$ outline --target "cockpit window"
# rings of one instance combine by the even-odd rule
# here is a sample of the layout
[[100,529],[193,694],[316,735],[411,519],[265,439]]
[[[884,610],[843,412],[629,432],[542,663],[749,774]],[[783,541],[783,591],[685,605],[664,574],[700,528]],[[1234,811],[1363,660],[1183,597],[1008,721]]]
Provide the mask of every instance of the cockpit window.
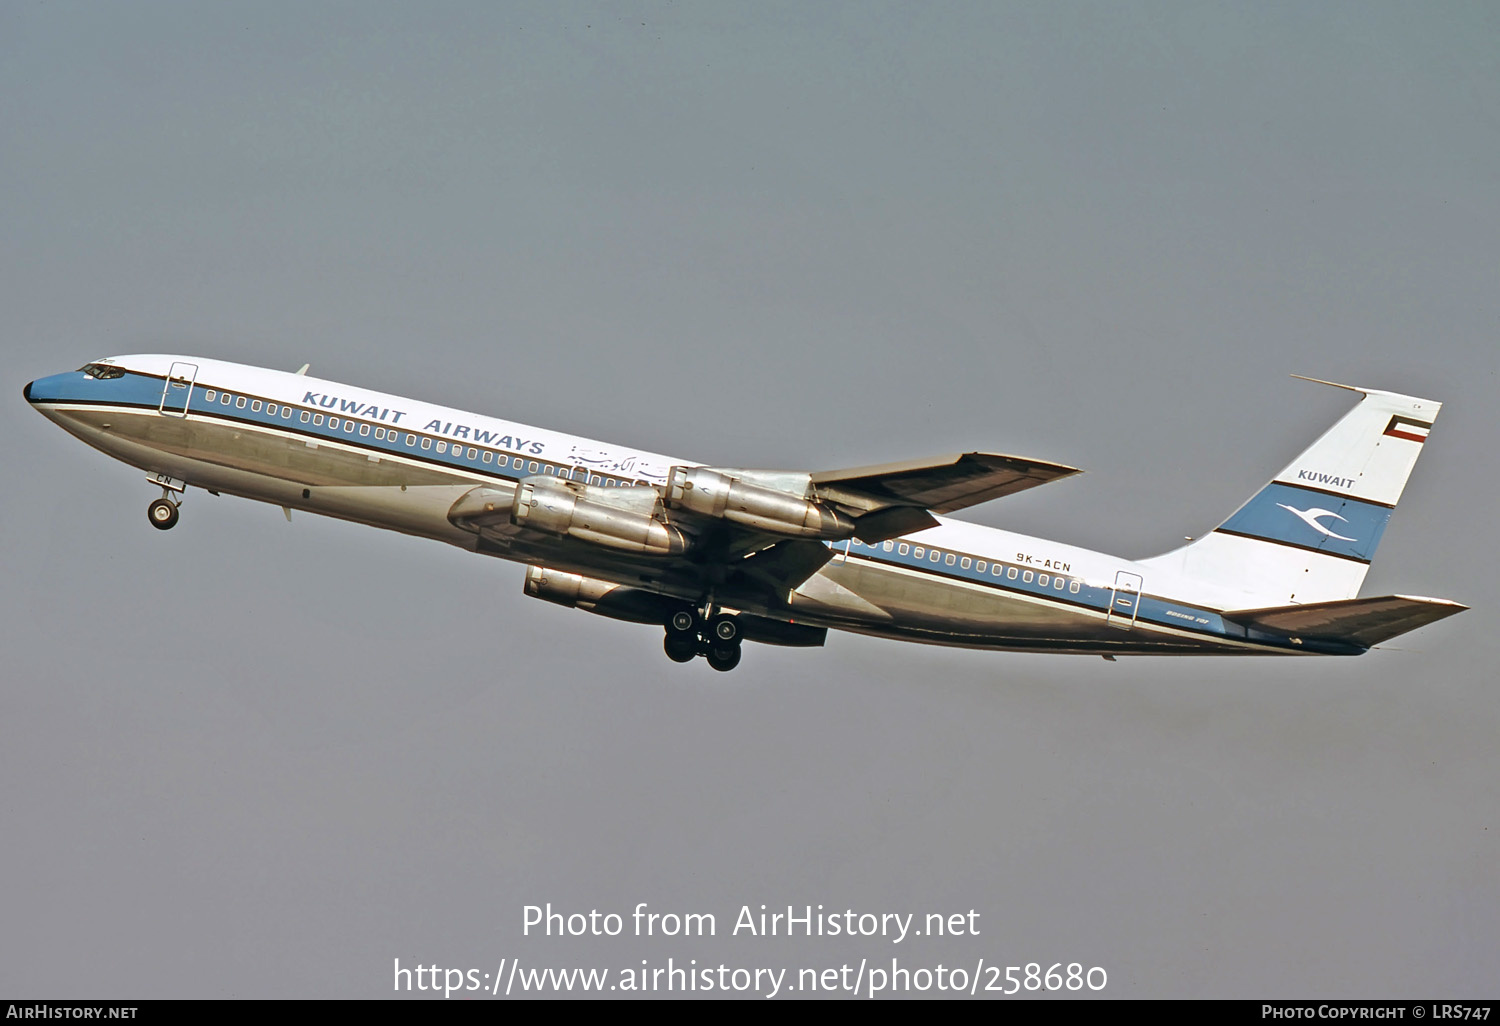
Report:
[[83,366],[80,370],[91,377],[102,380],[113,379],[121,377],[125,374],[125,368],[99,363],[90,363]]

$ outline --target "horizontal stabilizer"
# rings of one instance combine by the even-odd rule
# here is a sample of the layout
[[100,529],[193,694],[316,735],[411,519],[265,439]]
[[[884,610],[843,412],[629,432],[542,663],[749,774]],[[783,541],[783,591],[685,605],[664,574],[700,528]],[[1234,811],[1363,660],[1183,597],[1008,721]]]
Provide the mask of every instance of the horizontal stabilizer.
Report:
[[1081,472],[1075,467],[1007,455],[973,452],[930,459],[814,473],[810,482],[818,498],[855,509],[874,510],[892,506],[912,506],[943,514],[1011,494]]
[[1394,637],[1463,611],[1469,607],[1449,600],[1410,596],[1384,596],[1232,611],[1223,613],[1224,619],[1252,627],[1301,637],[1347,641],[1368,648]]

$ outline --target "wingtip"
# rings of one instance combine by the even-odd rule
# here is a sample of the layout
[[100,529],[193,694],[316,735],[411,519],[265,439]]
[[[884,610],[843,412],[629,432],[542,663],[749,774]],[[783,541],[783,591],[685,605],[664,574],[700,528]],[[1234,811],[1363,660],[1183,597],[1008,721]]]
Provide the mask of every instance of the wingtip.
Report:
[[[957,455],[953,460],[971,459],[992,466],[1000,466],[1014,463],[1019,457],[1004,454],[981,451],[973,451]],[[1027,458],[1026,462],[1038,468],[1045,468],[1055,472],[1053,479],[1084,473],[1081,469],[1067,464]]]
[[1403,600],[1435,606],[1441,606],[1450,607],[1453,614],[1468,610],[1472,607],[1454,600],[1424,596],[1406,595],[1396,595],[1395,597]]

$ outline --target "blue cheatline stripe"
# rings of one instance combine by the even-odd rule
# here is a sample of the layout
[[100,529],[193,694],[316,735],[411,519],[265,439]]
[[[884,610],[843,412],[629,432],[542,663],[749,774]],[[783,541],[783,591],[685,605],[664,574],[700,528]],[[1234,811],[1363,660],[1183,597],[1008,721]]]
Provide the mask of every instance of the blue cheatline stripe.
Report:
[[1367,563],[1371,560],[1391,515],[1392,507],[1322,491],[1277,482],[1266,486],[1217,529],[1225,533],[1263,540]]
[[[893,539],[887,552],[884,542],[869,544],[854,540],[849,543],[849,556],[877,563],[902,566],[938,577],[974,582],[998,591],[1036,597],[1063,605],[1086,608],[1102,614],[1109,611],[1114,589],[1108,586],[1094,586],[1068,574],[994,560],[939,547],[919,546]],[[1139,599],[1137,621],[1215,636],[1243,639],[1238,634],[1227,631],[1222,617],[1216,612],[1144,593]],[[1076,581],[1081,586],[1078,592],[1072,592],[1071,585]],[[1060,591],[1055,585],[1059,578],[1066,582]],[[909,546],[907,554],[899,552],[903,543]],[[950,566],[946,561],[950,553],[956,560]],[[971,560],[968,569],[962,566],[963,558]],[[1042,576],[1050,578],[1046,587],[1041,584]],[[930,558],[933,552],[939,553],[937,563]],[[1031,581],[1024,580],[1028,571],[1034,575]],[[983,572],[978,569],[980,562],[987,564]],[[1013,579],[1009,575],[1012,568],[1017,572]],[[920,558],[915,554],[919,548],[923,553]],[[842,542],[832,545],[836,551]]]
[[[639,479],[581,467],[540,454],[520,453],[470,444],[443,436],[327,412],[321,408],[287,403],[232,389],[226,390],[199,382],[194,388],[188,410],[189,416],[272,428],[319,442],[334,441],[381,455],[395,456],[445,469],[460,470],[512,482],[542,472],[543,464],[569,471],[586,469],[591,481],[614,482],[614,487],[637,484]],[[117,379],[97,380],[79,371],[37,380],[31,395],[31,402],[132,407],[148,412],[156,411],[160,403],[164,377],[129,372]],[[508,459],[506,468],[484,462],[483,454],[490,451],[493,460]],[[377,437],[377,428],[385,429],[385,438]],[[429,439],[431,447],[423,450],[421,442]],[[215,394],[212,403],[205,398],[210,391]],[[447,451],[438,453],[440,443]],[[221,402],[226,394],[231,402]]]

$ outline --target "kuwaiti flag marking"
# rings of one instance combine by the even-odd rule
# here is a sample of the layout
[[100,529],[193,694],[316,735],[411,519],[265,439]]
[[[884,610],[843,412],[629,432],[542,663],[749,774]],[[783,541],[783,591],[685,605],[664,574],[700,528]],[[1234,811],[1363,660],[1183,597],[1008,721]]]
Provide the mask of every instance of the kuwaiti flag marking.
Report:
[[1420,443],[1424,443],[1432,426],[1431,422],[1424,422],[1409,418],[1398,416],[1392,416],[1383,434]]

